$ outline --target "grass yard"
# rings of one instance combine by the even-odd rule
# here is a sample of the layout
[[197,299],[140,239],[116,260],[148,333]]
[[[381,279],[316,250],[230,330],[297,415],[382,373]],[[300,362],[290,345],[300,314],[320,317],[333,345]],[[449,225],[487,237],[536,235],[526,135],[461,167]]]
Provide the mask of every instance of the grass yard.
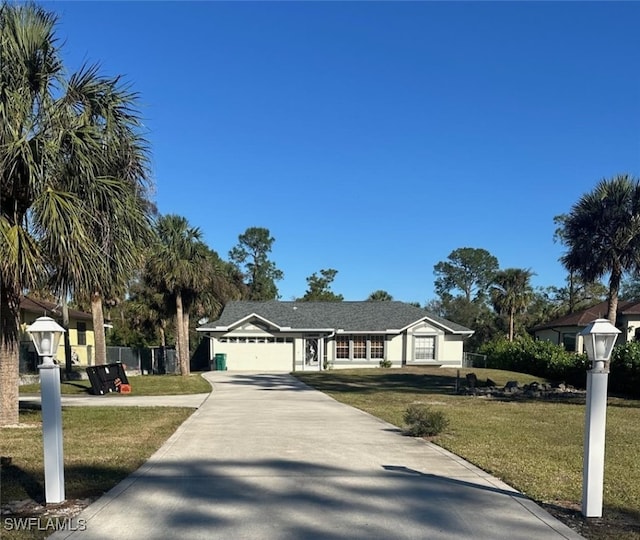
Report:
[[[79,499],[93,499],[104,493],[142,465],[192,413],[195,409],[159,407],[153,408],[129,407],[63,407],[63,419],[66,499],[70,504]],[[42,502],[44,497],[44,475],[41,412],[36,410],[25,410],[20,413],[21,428],[0,428],[0,451],[3,458],[0,481],[0,497],[3,505],[12,501]],[[0,536],[4,539],[16,540],[44,538],[48,533],[34,529],[27,531],[8,531],[4,526]],[[30,515],[29,505],[23,514]],[[31,515],[41,515],[38,511]]]
[[[455,395],[456,369],[408,368],[400,370],[375,369],[363,370],[335,370],[319,373],[294,373],[299,379],[343,402],[358,408],[400,427],[404,427],[403,417],[406,406],[416,402],[431,404],[433,408],[444,411],[450,420],[450,425],[444,433],[432,439],[435,443],[457,454],[508,483],[539,503],[588,538],[640,539],[640,401],[610,398],[607,413],[607,428],[603,519],[584,520],[580,514],[585,400],[548,401],[544,400],[499,400]],[[544,379],[518,373],[474,368],[459,370],[463,380],[466,373],[474,372],[480,381],[490,378],[500,386],[512,379],[522,384]]]
[[[87,501],[98,497],[140,467],[193,412],[191,408],[148,407],[92,407],[63,407],[66,504],[58,511],[64,516],[65,507],[75,505],[86,506]],[[36,503],[44,502],[44,471],[41,414],[40,410],[22,410],[20,414],[21,428],[0,428],[0,453],[3,457],[0,478],[0,501],[6,514],[5,504],[13,503],[11,510],[25,517],[39,517],[42,523],[46,523],[46,517]],[[110,394],[123,396],[134,395],[150,396],[207,393],[211,391],[211,385],[197,373],[188,377],[168,375],[129,376],[133,394]],[[0,538],[11,540],[34,540],[43,538],[53,530],[43,531],[33,527],[27,531],[10,530],[3,514],[0,532]],[[88,380],[62,382],[61,389],[63,394],[89,395],[91,386]],[[40,385],[21,385],[20,393],[40,393]],[[15,501],[25,502],[24,509],[16,510]],[[58,515],[54,507],[52,515]]]
[[[211,386],[205,379],[198,374],[193,374],[185,378],[180,375],[159,375],[127,376],[132,389],[131,394],[105,394],[112,395],[125,396],[132,395],[141,396],[174,395],[205,393],[211,392]],[[61,382],[61,393],[66,395],[75,394],[81,394],[91,395],[91,383],[87,380],[75,380]],[[20,385],[20,393],[39,393],[41,388],[39,384]]]

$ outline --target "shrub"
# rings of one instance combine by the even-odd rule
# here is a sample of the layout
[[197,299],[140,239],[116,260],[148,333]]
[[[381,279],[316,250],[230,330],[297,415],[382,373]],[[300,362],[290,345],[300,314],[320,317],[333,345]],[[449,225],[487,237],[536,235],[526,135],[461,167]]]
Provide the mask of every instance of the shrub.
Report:
[[381,360],[380,360],[379,364],[381,368],[391,368],[392,364],[393,363],[389,360],[383,360],[385,359]]
[[404,416],[404,421],[408,428],[405,432],[411,436],[418,437],[431,436],[439,434],[449,425],[449,421],[444,412],[431,409],[430,407],[420,404],[412,404],[406,410]]
[[579,386],[584,386],[586,378],[586,370],[589,364],[586,355],[565,351],[563,347],[547,341],[534,341],[529,335],[517,337],[512,343],[503,338],[499,338],[484,344],[480,349],[481,353],[487,355],[486,366],[490,368],[508,370],[526,373]]
[[615,347],[612,356],[610,366],[609,386],[612,391],[626,394],[635,397],[640,397],[640,342],[633,341],[622,344]]

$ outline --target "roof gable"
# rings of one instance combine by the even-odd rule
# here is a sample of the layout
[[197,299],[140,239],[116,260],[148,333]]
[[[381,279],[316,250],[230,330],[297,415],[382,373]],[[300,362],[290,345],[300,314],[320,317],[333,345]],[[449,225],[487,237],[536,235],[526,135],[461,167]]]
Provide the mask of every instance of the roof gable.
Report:
[[268,301],[264,302],[246,301],[232,301],[227,304],[218,320],[199,327],[198,331],[219,330],[231,327],[253,315],[271,323],[280,329],[305,330],[320,330],[345,332],[400,332],[422,320],[426,320],[448,332],[469,335],[474,331],[450,321],[443,319],[414,306],[401,302],[390,301],[380,302],[365,301],[353,302],[322,302]]

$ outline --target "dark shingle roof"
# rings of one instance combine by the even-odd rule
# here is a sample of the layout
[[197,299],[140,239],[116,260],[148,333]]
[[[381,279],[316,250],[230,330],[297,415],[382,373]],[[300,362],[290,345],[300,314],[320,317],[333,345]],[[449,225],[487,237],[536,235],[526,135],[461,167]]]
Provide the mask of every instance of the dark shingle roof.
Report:
[[[537,326],[531,330],[534,331],[558,327],[581,326],[586,326],[596,319],[608,317],[608,302],[604,301],[588,308],[567,315]],[[620,301],[618,305],[617,315],[635,315],[640,314],[640,301]]]
[[[57,319],[62,318],[62,309],[59,305],[52,302],[42,300],[29,297],[22,297],[20,303],[20,309],[21,309],[27,312],[38,314],[40,316],[48,316]],[[84,312],[73,309],[68,309],[69,317],[79,320],[92,320],[92,315]]]
[[314,329],[337,330],[356,332],[399,330],[425,318],[439,326],[458,334],[472,334],[472,330],[451,321],[438,317],[419,308],[402,302],[392,301],[375,302],[371,301],[347,302],[294,302],[268,301],[264,302],[246,301],[232,301],[226,305],[219,319],[199,327],[200,331],[212,330],[218,327],[228,327],[252,314],[257,315],[280,327],[309,330]]

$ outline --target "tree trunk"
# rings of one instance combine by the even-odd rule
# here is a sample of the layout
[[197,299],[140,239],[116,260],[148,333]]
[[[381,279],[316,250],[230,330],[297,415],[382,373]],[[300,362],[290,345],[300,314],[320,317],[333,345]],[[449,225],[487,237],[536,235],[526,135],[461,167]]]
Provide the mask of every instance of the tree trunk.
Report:
[[0,427],[19,424],[19,318],[20,294],[1,284],[0,289],[0,421]]
[[61,300],[63,317],[62,325],[65,330],[63,335],[65,356],[65,372],[68,376],[72,370],[72,354],[70,342],[69,329],[69,320],[68,305],[67,300],[65,295]]
[[509,341],[512,342],[514,338],[514,328],[515,310],[511,308],[509,316]]
[[190,374],[190,347],[189,324],[190,316],[188,310],[183,309],[183,329],[185,352],[186,356],[187,374]]
[[95,349],[95,365],[102,365],[107,363],[106,352],[106,344],[104,324],[104,320],[101,296],[99,292],[93,292],[91,300],[91,309],[92,313]]
[[183,319],[184,315],[183,310],[183,305],[182,296],[179,291],[176,296],[176,333],[177,349],[181,375],[185,376],[189,376],[189,368],[188,353],[185,349],[184,324]]
[[569,274],[569,309],[568,313],[571,314],[575,311],[575,290],[574,277],[574,273],[572,270]]
[[609,283],[608,310],[608,321],[615,326],[616,322],[618,305],[618,296],[621,278],[621,273],[616,270],[612,271]]
[[163,323],[159,328],[160,338],[160,343],[161,347],[165,348],[166,346],[166,335],[164,325]]

